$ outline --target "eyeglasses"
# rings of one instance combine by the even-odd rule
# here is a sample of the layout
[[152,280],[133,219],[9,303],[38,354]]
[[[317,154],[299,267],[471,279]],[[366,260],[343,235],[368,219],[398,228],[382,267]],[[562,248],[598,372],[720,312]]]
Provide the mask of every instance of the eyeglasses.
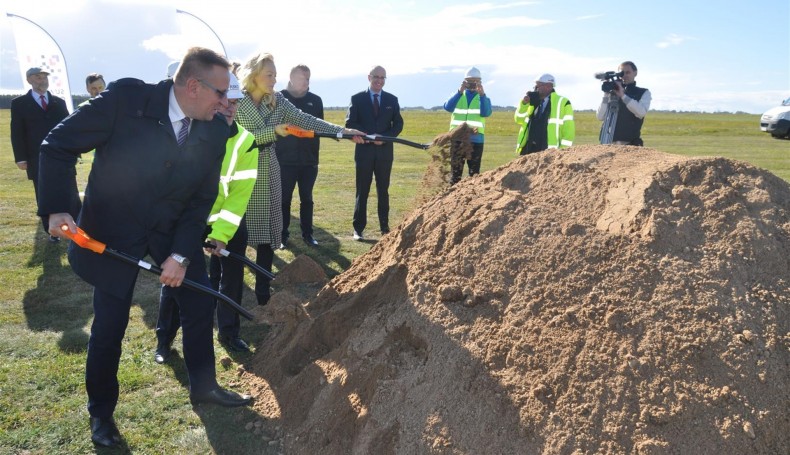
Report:
[[369,76],[373,79],[380,80],[385,80],[386,78],[386,76],[371,75]]
[[200,83],[213,90],[221,100],[227,97],[229,89],[224,90],[220,90],[209,83],[204,81],[205,80],[197,79]]

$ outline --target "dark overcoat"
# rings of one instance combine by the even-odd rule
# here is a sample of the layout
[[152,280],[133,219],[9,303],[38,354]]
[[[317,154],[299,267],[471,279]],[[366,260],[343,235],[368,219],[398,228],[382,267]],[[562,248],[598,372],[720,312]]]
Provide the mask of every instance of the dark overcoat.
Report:
[[[109,85],[108,90],[84,105],[50,132],[41,147],[39,184],[40,195],[39,214],[67,213],[70,192],[75,188],[75,163],[80,154],[96,149],[78,223],[90,236],[116,250],[138,257],[149,255],[159,265],[173,252],[189,257],[192,262],[185,278],[198,279],[206,276],[201,245],[208,214],[217,194],[220,169],[228,134],[228,125],[219,114],[211,121],[193,121],[186,144],[179,149],[168,112],[169,96],[173,81],[167,80],[154,85],[135,79],[121,79]],[[72,243],[69,248],[69,260],[75,272],[88,283],[121,298],[130,296],[139,268],[81,248]]]
[[38,174],[39,148],[46,135],[59,123],[69,115],[66,103],[63,99],[48,93],[49,101],[45,112],[31,95],[31,89],[26,94],[13,99],[11,105],[11,112],[10,133],[15,162],[27,161],[27,178],[35,181]]

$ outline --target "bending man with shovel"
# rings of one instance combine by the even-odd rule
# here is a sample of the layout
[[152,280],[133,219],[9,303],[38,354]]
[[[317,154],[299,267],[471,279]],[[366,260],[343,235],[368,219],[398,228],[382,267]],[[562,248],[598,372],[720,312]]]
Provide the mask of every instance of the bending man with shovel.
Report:
[[[60,227],[65,224],[70,234],[77,234],[77,225],[68,212],[70,197],[77,191],[75,165],[80,154],[96,149],[78,222],[80,226],[97,240],[136,257],[150,256],[161,268],[160,283],[177,289],[177,299],[190,303],[181,308],[184,356],[190,384],[190,398],[193,404],[213,403],[225,406],[241,406],[250,403],[251,397],[222,389],[216,381],[212,335],[215,303],[212,296],[180,286],[185,278],[203,285],[209,285],[201,247],[207,217],[217,194],[217,182],[228,136],[228,124],[215,113],[228,106],[229,64],[223,56],[204,48],[191,48],[185,56],[175,79],[152,84],[130,78],[118,80],[52,130],[41,146],[39,215],[49,215],[49,234],[61,237],[69,237]],[[95,314],[87,351],[86,382],[92,439],[98,446],[120,445],[121,436],[112,417],[119,398],[118,372],[122,341],[128,320],[139,267],[79,247],[72,242],[69,246],[69,260],[75,273],[94,287],[93,306]]]

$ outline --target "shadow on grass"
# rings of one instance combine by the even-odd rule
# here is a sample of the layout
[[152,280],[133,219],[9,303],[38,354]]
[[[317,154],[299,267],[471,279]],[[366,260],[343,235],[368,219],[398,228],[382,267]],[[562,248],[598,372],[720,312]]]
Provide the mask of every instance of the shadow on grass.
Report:
[[[216,454],[232,454],[253,453],[265,455],[282,453],[279,444],[269,442],[278,440],[276,436],[264,423],[264,417],[252,409],[247,407],[230,409],[212,405],[199,405],[192,408],[204,425],[208,441]],[[251,452],[250,448],[254,448],[254,452]]]
[[[286,249],[292,252],[295,257],[300,254],[304,254],[310,257],[323,267],[324,271],[329,277],[337,275],[338,271],[328,266],[329,263],[335,263],[340,270],[345,270],[350,267],[351,263],[347,256],[341,253],[341,245],[340,240],[324,229],[314,227],[313,236],[319,244],[318,246],[312,246],[303,241],[299,225],[299,218],[292,217],[291,227],[289,231],[290,234]],[[279,269],[285,266],[286,262],[280,257],[275,254],[274,261],[274,265]],[[364,240],[363,243],[376,243],[376,240]]]
[[83,328],[92,317],[93,311],[91,304],[92,298],[92,288],[73,273],[64,256],[69,242],[62,241],[55,243],[50,242],[47,235],[41,230],[37,230],[34,239],[33,254],[26,265],[30,268],[42,267],[42,271],[35,287],[26,291],[22,300],[24,313],[28,327],[35,332],[60,332],[61,336],[57,344],[62,351],[72,353],[86,351],[89,336]]

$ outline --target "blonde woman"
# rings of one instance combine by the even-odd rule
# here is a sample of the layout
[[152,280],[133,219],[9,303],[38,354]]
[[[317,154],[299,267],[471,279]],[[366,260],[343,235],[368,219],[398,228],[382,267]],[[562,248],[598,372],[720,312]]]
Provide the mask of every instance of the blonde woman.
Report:
[[[304,129],[325,133],[358,135],[352,140],[357,143],[362,143],[364,133],[354,129],[349,129],[323,121],[298,109],[279,92],[274,90],[277,74],[273,56],[267,53],[259,53],[246,61],[237,72],[243,88],[244,96],[240,101],[237,117],[238,123],[253,134],[260,147],[257,172],[257,178],[247,210],[246,218],[249,236],[247,243],[257,249],[256,262],[271,272],[274,250],[282,243],[282,227],[283,223],[281,209],[282,197],[280,171],[274,148],[277,136],[287,136],[286,126],[294,125]],[[259,305],[265,305],[270,298],[269,281],[257,276],[255,290]]]

